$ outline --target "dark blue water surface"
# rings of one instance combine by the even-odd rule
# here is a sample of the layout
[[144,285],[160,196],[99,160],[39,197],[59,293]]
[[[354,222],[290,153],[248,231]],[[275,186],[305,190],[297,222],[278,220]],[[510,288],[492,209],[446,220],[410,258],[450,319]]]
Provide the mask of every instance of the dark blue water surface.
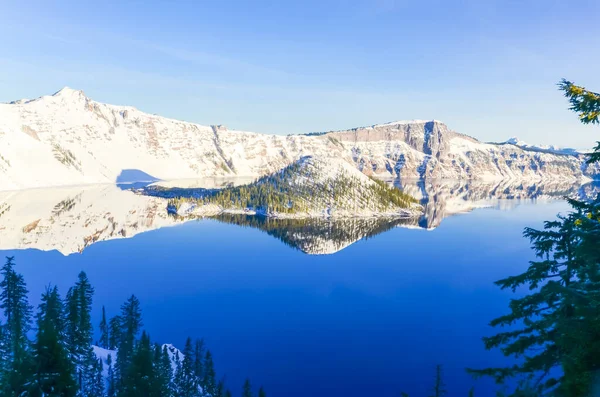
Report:
[[569,208],[564,202],[557,202],[521,205],[511,210],[480,209],[470,213],[446,218],[435,231],[395,228],[352,245],[333,255],[307,255],[258,230],[210,220],[196,221],[145,233],[132,238],[96,243],[81,253],[66,257],[55,251],[2,251],[2,255],[15,255],[19,269],[25,276],[35,305],[46,284],[57,284],[64,294],[81,270],[85,270],[96,288],[94,313],[96,324],[103,304],[110,316],[117,314],[120,304],[132,293],[141,299],[145,326],[154,340],[182,347],[187,336],[203,337],[215,358],[218,375],[225,375],[228,385],[237,396],[245,378],[264,386],[269,396],[303,397],[310,396],[398,396],[402,390],[414,397],[430,395],[436,364],[442,364],[449,396],[465,396],[473,385],[477,396],[492,396],[496,388],[490,380],[473,380],[463,369],[506,363],[497,351],[485,352],[480,338],[493,332],[487,325],[493,317],[505,313],[512,293],[495,288],[492,281],[524,270],[532,257],[528,241],[521,237],[524,226],[542,227],[542,222]]

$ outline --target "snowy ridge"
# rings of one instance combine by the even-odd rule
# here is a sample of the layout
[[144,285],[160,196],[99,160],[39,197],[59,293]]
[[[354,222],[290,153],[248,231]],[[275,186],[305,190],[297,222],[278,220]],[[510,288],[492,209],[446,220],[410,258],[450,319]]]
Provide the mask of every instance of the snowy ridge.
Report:
[[525,150],[544,152],[559,154],[570,155],[574,155],[576,156],[582,154],[582,152],[576,149],[572,148],[563,148],[553,145],[532,145],[515,137],[513,137],[504,142],[504,144],[509,144],[514,145],[521,148]]
[[536,151],[509,144],[486,144],[453,131],[437,120],[401,121],[315,135],[270,135],[230,130],[222,126],[206,126],[179,121],[145,113],[129,106],[116,106],[93,101],[81,91],[65,88],[52,95],[0,105],[0,190],[14,190],[39,187],[113,183],[123,170],[139,170],[162,180],[214,177],[246,177],[255,178],[275,172],[308,155],[345,161],[366,174],[384,177],[454,179],[578,179],[599,177],[600,165],[585,166],[583,155],[575,153],[568,155],[547,150]]

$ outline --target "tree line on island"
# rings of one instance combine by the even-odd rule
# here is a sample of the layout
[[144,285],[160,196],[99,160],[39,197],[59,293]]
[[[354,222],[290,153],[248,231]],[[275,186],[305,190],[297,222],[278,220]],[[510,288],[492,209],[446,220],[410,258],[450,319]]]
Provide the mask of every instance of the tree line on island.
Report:
[[[133,294],[121,307],[121,313],[107,321],[104,306],[99,328],[100,337],[94,346],[91,313],[94,290],[84,271],[80,273],[74,286],[69,289],[63,301],[56,286],[46,287],[35,315],[28,299],[28,290],[23,276],[15,271],[14,257],[8,257],[0,272],[0,307],[5,319],[0,325],[0,395],[10,397],[228,397],[233,395],[226,387],[223,379],[217,380],[211,352],[206,349],[202,340],[187,339],[183,352],[170,345],[162,345],[152,342],[148,333],[142,330],[142,314],[139,300]],[[242,389],[242,397],[255,397],[250,381],[246,380]],[[267,397],[262,386],[258,392],[258,397]]]
[[[365,183],[358,178],[343,171],[338,174],[336,178],[327,178],[322,182],[318,175],[325,174],[324,165],[315,160],[304,158],[275,173],[262,177],[250,184],[213,190],[203,190],[198,197],[187,197],[183,196],[171,198],[168,205],[176,209],[183,203],[189,202],[202,205],[213,204],[229,209],[251,209],[262,210],[267,213],[282,213],[289,214],[307,212],[331,206],[342,210],[355,211],[366,208],[376,211],[392,211],[398,208],[409,208],[419,201],[399,189],[389,186],[385,182],[372,178],[368,179],[373,183]],[[305,165],[308,161],[313,161],[312,166]]]

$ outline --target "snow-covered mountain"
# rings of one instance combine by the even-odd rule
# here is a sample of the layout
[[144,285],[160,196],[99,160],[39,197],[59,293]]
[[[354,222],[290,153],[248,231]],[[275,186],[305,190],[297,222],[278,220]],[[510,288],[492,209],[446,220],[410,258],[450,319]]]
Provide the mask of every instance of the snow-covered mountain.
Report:
[[576,153],[565,154],[534,150],[512,144],[488,144],[452,131],[440,121],[401,121],[342,131],[302,135],[271,135],[229,130],[222,126],[204,126],[170,119],[142,112],[132,107],[108,105],[91,100],[81,91],[65,88],[52,95],[30,100],[22,100],[0,105],[0,191],[39,187],[87,184],[114,183],[124,170],[137,170],[162,180],[210,177],[258,177],[277,171],[307,155],[339,159],[352,164],[366,174],[386,177],[466,179],[575,179],[600,176],[600,165],[585,166],[583,155]]

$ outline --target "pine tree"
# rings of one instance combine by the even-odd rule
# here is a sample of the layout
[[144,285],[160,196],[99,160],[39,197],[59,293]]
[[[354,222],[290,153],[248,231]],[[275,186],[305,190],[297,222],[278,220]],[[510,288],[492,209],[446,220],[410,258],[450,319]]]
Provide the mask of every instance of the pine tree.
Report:
[[471,397],[475,397],[474,388],[473,386],[469,391],[469,395],[467,396]]
[[[0,321],[0,357],[9,357],[10,351],[8,338],[6,330],[6,326]],[[8,360],[0,359],[0,391],[5,391],[7,386],[6,382],[8,381],[7,377],[9,369],[9,364]]]
[[[516,378],[519,385],[511,396],[549,394],[571,397],[587,397],[600,365],[600,273],[600,196],[590,203],[568,200],[574,211],[564,216],[558,216],[558,220],[545,222],[543,231],[527,228],[523,234],[530,240],[538,260],[532,261],[525,272],[496,282],[501,288],[515,290],[521,287],[529,287],[530,295],[510,301],[510,313],[492,321],[491,326],[506,326],[518,324],[517,328],[483,339],[487,349],[500,348],[505,355],[521,358],[517,365],[506,368],[490,368],[482,370],[470,370],[475,375],[490,375],[501,383],[510,378]],[[564,80],[559,85],[571,102],[571,109],[578,112],[583,123],[598,123],[600,107],[600,96]],[[588,161],[600,161],[600,143]]]
[[70,288],[67,295],[66,309],[67,313],[67,341],[72,359],[76,367],[77,379],[80,392],[84,395],[88,395],[87,385],[93,384],[94,380],[94,367],[96,363],[96,358],[92,350],[93,330],[91,319],[91,311],[92,307],[94,290],[89,281],[86,274],[83,271],[78,274],[78,280],[74,287]]
[[[585,124],[596,124],[600,123],[600,94],[588,90],[583,87],[578,86],[564,79],[559,84],[559,88],[563,91],[565,96],[569,99],[571,105],[570,109],[579,114],[580,121]],[[600,161],[600,141],[598,141],[593,153],[589,156],[588,163],[592,163]]]
[[194,349],[194,374],[197,379],[202,380],[204,377],[204,354],[205,356],[204,341],[201,339],[196,339]]
[[181,390],[179,388],[182,383],[183,383],[182,379],[183,375],[182,364],[178,350],[177,352],[176,350],[173,359],[173,378],[172,382],[173,390],[173,394],[178,397],[181,393]]
[[193,350],[191,338],[187,338],[180,367],[178,369],[179,371],[176,377],[177,379],[177,384],[178,396],[185,397],[196,397],[199,393],[199,387],[197,377],[195,376],[194,359],[194,350]]
[[122,337],[121,332],[122,334],[121,326],[122,320],[120,316],[116,316],[111,318],[109,322],[109,337],[108,350],[116,350],[119,346],[121,342]]
[[33,360],[35,373],[30,396],[55,396],[68,397],[75,396],[77,392],[77,387],[74,376],[74,367],[70,360],[66,346],[65,323],[63,305],[56,287],[52,288],[48,287],[42,298],[37,317],[37,331],[33,351]]
[[107,393],[107,397],[116,397],[117,391],[117,381],[113,363],[112,355],[110,353],[107,358]]
[[217,384],[216,390],[215,397],[224,397],[225,391],[225,383],[224,379],[221,379]]
[[136,347],[130,360],[130,364],[127,368],[122,383],[122,390],[118,393],[119,397],[135,397],[142,396],[153,397],[157,395],[158,391],[153,388],[156,383],[155,373],[153,363],[153,349],[152,349],[149,336],[143,332],[140,340]]
[[14,257],[8,257],[0,272],[3,278],[0,284],[0,309],[4,311],[5,323],[3,332],[5,354],[2,358],[6,372],[2,375],[4,389],[1,395],[8,396],[21,396],[26,390],[31,373],[30,341],[26,338],[31,326],[32,307],[29,305],[27,297],[28,292],[23,276],[14,270]]
[[142,324],[140,302],[133,294],[121,307],[120,324],[120,339],[117,354],[117,361],[116,365],[117,373],[120,379],[128,373],[128,369],[131,363],[135,345],[135,339],[141,328]]
[[92,368],[92,376],[90,376],[84,392],[84,397],[104,397],[105,387],[105,380],[103,374],[103,364],[101,359],[95,359]]
[[99,346],[105,349],[109,349],[110,347],[109,329],[106,317],[105,307],[103,305],[102,307],[102,316],[99,328],[101,335],[99,340],[98,343]]
[[445,388],[445,385],[443,381],[442,366],[437,364],[436,369],[436,373],[435,382],[433,390],[433,396],[431,397],[440,397],[445,396],[447,392]]
[[204,377],[201,384],[205,393],[212,395],[216,395],[216,386],[217,388],[216,375],[214,365],[211,352],[207,349],[204,361]]
[[242,393],[242,397],[253,397],[252,389],[251,384],[249,379],[246,379],[243,386]]
[[173,375],[172,370],[172,366],[166,346],[162,347],[156,343],[154,350],[153,364],[155,369],[155,381],[154,389],[158,392],[157,396],[164,397],[169,397],[173,396],[171,383]]
[[266,397],[266,393],[263,388],[262,386],[261,386],[258,393],[258,397]]

